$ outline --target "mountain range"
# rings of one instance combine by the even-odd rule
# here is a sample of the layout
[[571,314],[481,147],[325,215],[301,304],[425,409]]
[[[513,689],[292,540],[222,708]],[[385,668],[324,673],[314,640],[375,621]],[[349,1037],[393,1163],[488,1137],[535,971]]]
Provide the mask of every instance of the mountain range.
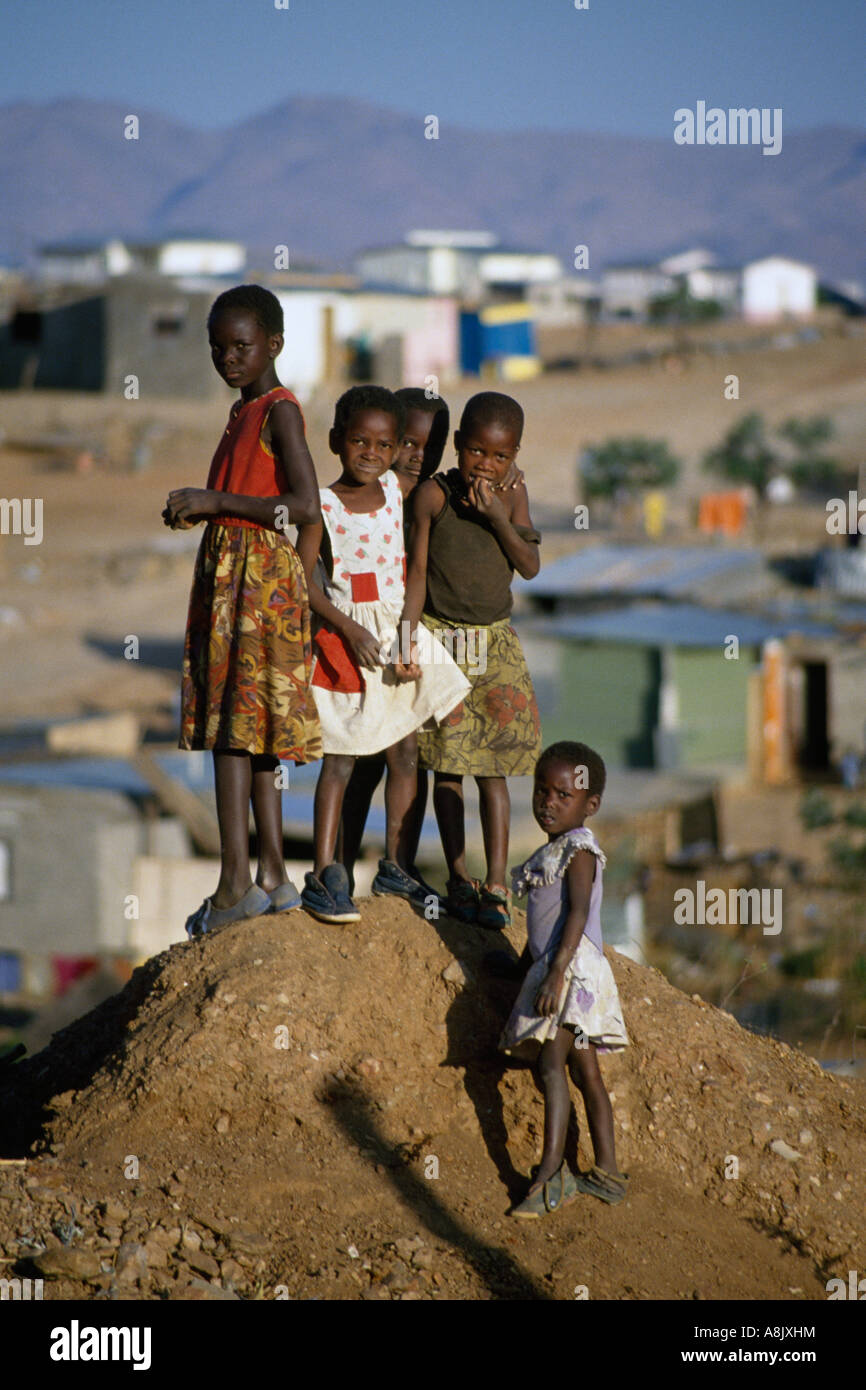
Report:
[[[667,140],[583,132],[490,133],[440,124],[438,139],[425,138],[425,113],[410,115],[339,97],[297,97],[220,131],[202,131],[151,111],[130,112],[116,103],[78,98],[0,106],[0,259],[25,264],[40,243],[114,235],[143,239],[195,232],[239,239],[262,257],[287,244],[292,261],[347,268],[358,249],[400,241],[411,227],[490,229],[508,246],[554,251],[570,266],[577,243],[589,246],[590,274],[617,259],[653,259],[696,244],[709,248],[726,265],[773,252],[807,260],[827,279],[866,277],[866,131],[834,126],[784,136],[781,153],[767,157],[759,146],[683,146]],[[138,116],[138,139],[125,139],[125,117]]]

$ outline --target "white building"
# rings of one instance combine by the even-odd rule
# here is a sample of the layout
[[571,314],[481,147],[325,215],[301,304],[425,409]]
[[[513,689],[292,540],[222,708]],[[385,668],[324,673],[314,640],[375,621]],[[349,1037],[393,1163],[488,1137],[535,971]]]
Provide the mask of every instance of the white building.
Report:
[[135,242],[114,238],[98,242],[68,242],[45,245],[39,250],[38,273],[43,280],[66,284],[99,284],[112,277],[145,273],[169,277],[188,276],[241,276],[246,265],[247,251],[242,243],[225,239],[187,236],[170,238],[148,242]]
[[771,321],[790,316],[808,316],[815,311],[817,294],[817,276],[812,266],[780,256],[771,256],[748,263],[742,271],[742,314],[745,319],[753,321]]
[[563,275],[563,262],[554,254],[501,247],[494,234],[486,231],[417,230],[409,232],[404,243],[365,250],[356,259],[355,268],[365,283],[442,295],[453,295],[469,301],[495,297],[523,298],[534,285],[556,283]]
[[646,313],[651,299],[674,293],[677,283],[675,276],[664,272],[657,264],[641,262],[611,263],[603,269],[601,284],[601,295],[604,314],[609,317],[642,318]]
[[284,311],[285,346],[276,363],[278,374],[303,401],[321,382],[340,378],[342,359],[351,343],[365,342],[375,357],[377,374],[391,388],[412,385],[424,387],[427,376],[435,376],[444,383],[459,373],[459,335],[457,301],[449,296],[381,290],[344,290],[328,288],[282,289],[273,286]]

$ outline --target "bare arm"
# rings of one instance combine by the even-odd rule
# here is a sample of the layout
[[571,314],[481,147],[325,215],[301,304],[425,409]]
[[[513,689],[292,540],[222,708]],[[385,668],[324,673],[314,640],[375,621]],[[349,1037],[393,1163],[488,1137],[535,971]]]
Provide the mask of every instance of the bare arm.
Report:
[[278,531],[284,531],[288,524],[301,525],[320,519],[319,495],[315,471],[305,438],[301,413],[293,401],[279,400],[271,408],[265,431],[265,441],[282,464],[289,486],[289,491],[276,497],[262,498],[203,489],[180,489],[170,493],[168,502],[169,524],[228,513]]
[[320,519],[314,522],[303,524],[299,527],[296,548],[305,572],[311,610],[322,618],[350,644],[360,665],[372,670],[380,664],[380,644],[374,635],[336,607],[326,596],[314,578],[314,572],[322,541],[324,526]]
[[585,929],[596,868],[596,857],[591,851],[581,850],[574,855],[566,870],[569,904],[569,910],[560,941],[549,970],[536,998],[536,1008],[541,1016],[553,1015],[557,1010],[565,972],[579,944]]
[[470,483],[468,490],[469,501],[488,521],[503,551],[517,572],[525,579],[534,578],[540,567],[538,544],[524,539],[515,531],[515,526],[532,527],[528,504],[528,494],[524,483],[519,483],[503,495],[496,493],[486,479],[478,479]]

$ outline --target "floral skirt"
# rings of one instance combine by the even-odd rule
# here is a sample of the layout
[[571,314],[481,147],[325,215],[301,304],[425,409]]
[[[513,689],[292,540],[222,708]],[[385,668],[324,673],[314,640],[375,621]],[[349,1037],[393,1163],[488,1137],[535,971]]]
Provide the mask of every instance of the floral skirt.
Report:
[[419,766],[455,775],[494,776],[532,775],[541,749],[541,731],[537,705],[527,665],[516,632],[507,619],[482,627],[466,627],[424,614],[421,622],[447,646],[472,686],[462,701],[436,729],[419,731]]
[[320,728],[310,685],[312,654],[308,596],[303,567],[292,545],[275,531],[212,522],[207,525],[197,556],[191,594],[183,660],[180,748],[188,749],[235,749],[305,764],[322,756]]
[[598,1047],[599,1053],[620,1050],[629,1044],[617,988],[609,962],[593,943],[583,936],[566,972],[557,1014],[542,1017],[535,1012],[535,1000],[549,970],[555,949],[542,956],[529,968],[499,1042],[500,1049],[506,1052],[527,1041],[543,1042],[554,1037],[560,1025],[570,1027],[578,1034],[575,1045],[580,1046],[585,1038]]

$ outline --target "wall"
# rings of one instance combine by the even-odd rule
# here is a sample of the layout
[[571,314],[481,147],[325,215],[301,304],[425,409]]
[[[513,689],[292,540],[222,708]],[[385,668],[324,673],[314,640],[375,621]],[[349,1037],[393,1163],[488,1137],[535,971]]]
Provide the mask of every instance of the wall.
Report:
[[725,659],[722,649],[678,648],[672,651],[673,676],[679,699],[678,739],[679,751],[679,766],[695,766],[728,761],[745,764],[747,741],[747,687],[749,674],[759,663],[754,649],[741,648],[739,659]]
[[652,649],[626,644],[585,644],[565,639],[534,639],[524,645],[537,692],[544,744],[561,739],[579,739],[597,750],[612,767],[653,767],[653,731],[657,722],[660,667],[658,656]]
[[13,319],[0,326],[0,389],[14,389],[22,384],[22,373],[29,364],[30,371],[36,365],[34,385],[39,389],[98,391],[102,388],[105,368],[105,300],[100,296],[80,300],[74,303],[45,311],[39,315],[38,342],[23,342],[13,339]]
[[105,367],[104,390],[123,399],[125,377],[131,374],[138,376],[140,398],[151,396],[176,396],[209,400],[224,398],[227,403],[232,398],[212,367],[207,336],[207,315],[216,293],[184,290],[174,285],[154,279],[120,279],[111,283],[106,292],[106,325],[107,357]]
[[133,865],[142,843],[142,824],[136,811],[125,797],[111,792],[4,786],[0,787],[0,838],[11,844],[11,900],[0,903],[0,951],[84,955],[117,948],[128,926],[123,917],[123,895],[133,892]]

